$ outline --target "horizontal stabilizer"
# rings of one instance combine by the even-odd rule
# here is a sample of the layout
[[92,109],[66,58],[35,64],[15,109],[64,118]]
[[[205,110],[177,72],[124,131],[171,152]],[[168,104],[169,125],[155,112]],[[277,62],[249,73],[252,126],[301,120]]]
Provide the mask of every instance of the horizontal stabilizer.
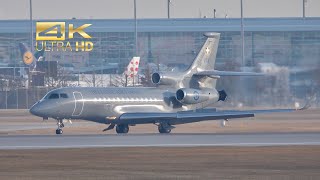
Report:
[[199,72],[193,75],[204,76],[206,76],[218,78],[221,76],[263,76],[267,75],[263,73],[247,72],[243,72],[227,71],[223,71],[214,70],[210,71],[205,71]]

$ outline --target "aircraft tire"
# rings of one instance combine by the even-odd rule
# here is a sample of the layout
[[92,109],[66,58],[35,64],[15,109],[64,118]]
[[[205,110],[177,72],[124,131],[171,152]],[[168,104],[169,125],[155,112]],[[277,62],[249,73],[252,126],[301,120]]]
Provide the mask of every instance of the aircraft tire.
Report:
[[160,125],[158,127],[159,133],[163,134],[167,134],[171,132],[171,129],[163,127],[164,126]]
[[129,126],[127,125],[120,124],[116,126],[116,132],[119,134],[125,134],[129,132]]
[[61,129],[56,129],[56,134],[58,135],[59,134],[63,134],[63,130]]

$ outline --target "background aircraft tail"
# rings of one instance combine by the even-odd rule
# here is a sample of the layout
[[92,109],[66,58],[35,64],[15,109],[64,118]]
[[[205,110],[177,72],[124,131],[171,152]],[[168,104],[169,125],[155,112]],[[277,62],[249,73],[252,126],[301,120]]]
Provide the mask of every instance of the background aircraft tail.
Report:
[[137,75],[139,68],[140,61],[140,57],[133,57],[129,63],[125,71],[125,75],[126,75],[131,78],[132,78]]
[[[32,53],[28,47],[28,46],[23,43],[19,43],[19,48],[21,53],[22,59],[26,65],[29,65],[35,67],[36,63],[36,61],[42,60],[44,55],[44,49],[41,51],[37,51],[34,53]],[[33,59],[30,59],[31,58]]]

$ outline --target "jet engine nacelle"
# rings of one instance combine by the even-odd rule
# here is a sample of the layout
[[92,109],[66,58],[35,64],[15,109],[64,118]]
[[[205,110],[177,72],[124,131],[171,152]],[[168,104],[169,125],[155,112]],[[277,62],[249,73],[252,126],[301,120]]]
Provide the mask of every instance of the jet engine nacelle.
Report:
[[176,99],[183,104],[195,104],[204,102],[210,100],[214,102],[219,100],[219,96],[218,92],[214,89],[203,89],[203,90],[187,88],[182,88],[176,91]]
[[175,85],[178,81],[179,76],[172,74],[162,74],[155,72],[157,73],[153,73],[152,76],[151,81],[152,79],[152,83],[160,85]]

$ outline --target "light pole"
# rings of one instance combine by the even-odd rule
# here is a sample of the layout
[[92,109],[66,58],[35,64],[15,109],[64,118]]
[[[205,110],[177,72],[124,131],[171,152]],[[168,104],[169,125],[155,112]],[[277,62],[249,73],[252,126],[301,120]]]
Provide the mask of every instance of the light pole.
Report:
[[[30,50],[33,54],[34,45],[33,47],[33,24],[32,9],[32,0],[29,0],[29,7],[30,13],[29,11],[30,21],[30,32],[31,30],[30,39],[30,43],[31,45]],[[28,89],[30,85],[30,78],[33,78],[30,76],[32,76],[30,72],[30,65],[29,68],[28,77],[27,84],[28,82],[28,87],[26,89],[26,103],[27,107],[25,108],[29,108],[28,95]]]
[[[135,27],[135,56],[138,56],[138,46],[137,37],[138,39],[137,35],[138,37],[137,30],[137,19],[136,4],[136,0],[134,0],[134,13]],[[134,85],[134,74],[133,76],[133,87]]]
[[302,5],[303,9],[303,18],[305,18],[306,17],[305,10],[307,2],[307,0],[302,0],[303,6]]
[[170,19],[170,7],[172,0],[167,0],[167,18]]
[[244,48],[245,48],[244,36],[244,32],[243,17],[243,0],[240,0],[241,12],[241,33],[242,49],[242,54],[241,52],[242,56],[242,66],[244,66],[245,58],[245,52]]
[[29,11],[30,19],[30,31],[31,29],[30,40],[31,48],[30,49],[32,53],[33,51],[33,25],[32,10],[32,0],[29,0],[30,12]]
[[138,53],[138,49],[137,36],[137,21],[136,6],[136,0],[134,0],[134,14],[135,28],[135,55],[136,57]]

